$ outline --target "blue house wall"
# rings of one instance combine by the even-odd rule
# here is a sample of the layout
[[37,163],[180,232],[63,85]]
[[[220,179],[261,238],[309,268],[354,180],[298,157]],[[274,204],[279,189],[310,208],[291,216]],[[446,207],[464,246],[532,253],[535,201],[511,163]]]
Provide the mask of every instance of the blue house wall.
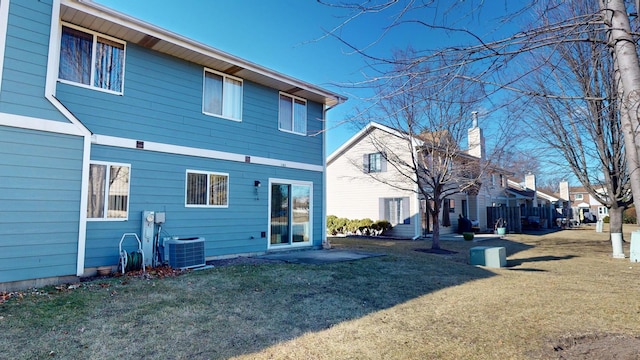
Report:
[[71,275],[75,275],[77,260],[82,158],[82,137],[20,129],[0,126],[0,199],[0,283],[30,279]]
[[3,41],[2,81],[0,91],[0,283],[14,282],[32,279],[62,277],[76,274],[77,270],[83,147],[84,139],[62,114],[45,97],[49,36],[52,9],[50,1],[1,0],[3,6],[8,6],[8,15],[6,24],[6,37]]
[[62,122],[69,122],[45,97],[45,87],[49,46],[49,36],[51,25],[51,14],[52,10],[51,1],[10,0],[7,28],[2,86],[0,94],[0,113],[7,113]]
[[[323,225],[322,212],[322,173],[238,162],[202,158],[104,146],[96,146],[92,152],[93,160],[112,161],[131,164],[131,188],[129,218],[127,222],[89,221],[87,225],[86,266],[112,265],[118,263],[118,244],[123,232],[140,233],[141,215],[144,210],[161,211],[166,212],[166,222],[159,236],[202,237],[206,238],[205,251],[207,256],[216,256],[262,252],[267,251],[267,238],[262,236],[262,232],[267,233],[269,224],[268,213],[268,186],[262,186],[256,191],[253,181],[257,180],[266,185],[269,178],[292,179],[314,182],[313,207],[314,218],[313,229],[314,245],[320,245]],[[225,208],[197,208],[185,207],[185,178],[187,169],[193,169],[229,173],[229,206]]]
[[[202,114],[202,94],[204,67],[149,50],[133,44],[126,44],[125,80],[123,96],[63,83],[57,84],[57,98],[93,133],[115,137],[260,157],[323,166],[323,106],[311,101],[307,102],[308,133],[320,133],[315,136],[303,136],[278,130],[278,91],[249,81],[243,80],[242,122]],[[91,160],[131,164],[131,174],[129,216],[128,221],[87,221],[86,267],[117,264],[120,237],[126,232],[140,233],[141,215],[143,210],[166,211],[167,221],[161,235],[206,237],[205,254],[209,257],[243,253],[265,252],[268,247],[267,238],[261,235],[268,232],[268,188],[261,188],[262,195],[257,201],[254,192],[254,180],[267,184],[270,177],[313,182],[315,212],[312,237],[316,246],[320,245],[323,225],[322,210],[322,172],[140,150],[94,145],[91,152]],[[186,169],[229,173],[229,207],[197,209],[185,206]]]
[[[270,181],[312,185],[310,239],[302,246],[321,246],[324,233],[324,104],[333,94],[279,74],[249,65],[254,81],[243,78],[242,119],[237,121],[202,114],[204,66],[127,42],[123,94],[115,94],[57,81],[57,62],[60,30],[64,6],[77,6],[91,13],[97,5],[73,1],[61,5],[58,0],[0,0],[0,18],[6,17],[6,34],[0,47],[0,269],[0,291],[8,283],[87,274],[87,270],[106,265],[116,265],[119,257],[118,246],[122,233],[141,233],[142,211],[166,212],[166,221],[159,236],[204,237],[206,257],[258,253],[270,250]],[[87,219],[87,199],[90,162],[126,164],[130,167],[127,219]],[[193,207],[185,205],[187,170],[228,174],[228,207]],[[278,130],[279,90],[270,86],[308,94],[317,101],[307,99],[307,136]],[[215,51],[205,50],[206,56],[217,56]],[[108,16],[101,10],[90,16]],[[0,23],[0,38],[5,28]],[[256,188],[256,180],[264,185]]]
[[57,96],[93,133],[156,142],[258,156],[323,165],[323,109],[321,104],[308,101],[307,129],[309,134],[321,133],[316,136],[303,136],[278,130],[278,91],[246,80],[243,83],[243,99],[242,118],[240,122],[203,114],[202,105],[204,67],[175,58],[128,43],[126,49],[124,95],[117,95],[63,83],[58,83]]

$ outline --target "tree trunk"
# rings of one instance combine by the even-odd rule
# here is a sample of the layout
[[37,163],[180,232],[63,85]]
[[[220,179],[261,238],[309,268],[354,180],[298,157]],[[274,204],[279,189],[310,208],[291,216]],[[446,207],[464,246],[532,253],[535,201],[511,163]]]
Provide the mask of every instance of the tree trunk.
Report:
[[612,258],[623,258],[625,257],[622,245],[623,238],[622,237],[622,225],[624,207],[613,207],[609,210],[610,226],[610,235],[612,246]]
[[439,250],[440,248],[440,233],[439,214],[439,210],[432,212],[433,227],[432,238],[432,246],[431,248],[435,250]]
[[623,90],[623,97],[619,99],[622,103],[621,120],[625,142],[625,152],[636,213],[637,217],[640,218],[640,164],[638,160],[638,149],[636,143],[638,131],[640,104],[640,66],[635,44],[631,35],[631,29],[629,20],[623,0],[600,0],[600,6],[606,26],[609,32],[609,45],[613,50],[618,74],[616,77],[620,79]]
[[624,207],[611,207],[609,210],[609,215],[610,223],[609,221],[610,229],[610,233],[623,233],[623,215]]

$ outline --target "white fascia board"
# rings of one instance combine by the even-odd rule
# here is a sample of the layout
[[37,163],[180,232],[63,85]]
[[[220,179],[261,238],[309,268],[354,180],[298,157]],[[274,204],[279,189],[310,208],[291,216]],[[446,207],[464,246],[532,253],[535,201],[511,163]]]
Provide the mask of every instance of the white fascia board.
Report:
[[299,80],[240,58],[215,48],[157,26],[102,5],[89,0],[61,0],[64,5],[125,26],[132,29],[152,36],[187,49],[194,51],[248,70],[279,81],[290,84],[292,86],[315,93],[324,97],[336,99],[336,105],[345,102],[347,98],[303,81]]
[[255,164],[320,172],[324,172],[324,165],[317,165],[278,159],[274,159],[249,155],[241,154],[191,147],[147,141],[143,142],[143,148],[139,149],[137,145],[140,140],[125,138],[102,135],[92,135],[92,143],[98,145],[110,146],[131,149],[136,149],[142,151],[151,151],[172,154],[199,157],[213,159]]
[[2,83],[3,67],[5,54],[6,40],[8,24],[9,6],[10,0],[0,0],[0,91],[2,87]]
[[558,198],[545,193],[538,191],[536,191],[538,197],[545,199],[551,202],[555,202],[561,199]]

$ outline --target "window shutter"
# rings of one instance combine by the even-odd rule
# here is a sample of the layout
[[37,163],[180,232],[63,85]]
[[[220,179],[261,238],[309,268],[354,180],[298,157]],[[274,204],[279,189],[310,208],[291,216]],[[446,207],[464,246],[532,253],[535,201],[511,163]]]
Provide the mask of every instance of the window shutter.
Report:
[[384,198],[379,198],[379,220],[388,220],[385,215],[387,212],[385,208],[385,207],[387,204],[387,203]]
[[363,171],[364,173],[368,173],[369,171],[369,154],[364,154],[363,157]]
[[386,172],[387,170],[387,163],[386,154],[381,153],[381,160],[380,171],[382,172]]
[[403,223],[405,224],[409,224],[411,223],[410,208],[410,202],[408,197],[406,198],[402,198],[402,215],[404,219]]

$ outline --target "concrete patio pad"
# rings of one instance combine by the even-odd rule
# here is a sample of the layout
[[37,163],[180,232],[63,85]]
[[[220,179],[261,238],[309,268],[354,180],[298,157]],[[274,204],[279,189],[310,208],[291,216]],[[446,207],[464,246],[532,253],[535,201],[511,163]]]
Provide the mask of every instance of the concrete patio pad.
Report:
[[307,250],[268,254],[255,257],[259,259],[276,260],[300,264],[311,264],[315,265],[332,263],[336,262],[357,260],[372,257],[383,256],[386,254],[361,252],[348,250],[335,250]]

